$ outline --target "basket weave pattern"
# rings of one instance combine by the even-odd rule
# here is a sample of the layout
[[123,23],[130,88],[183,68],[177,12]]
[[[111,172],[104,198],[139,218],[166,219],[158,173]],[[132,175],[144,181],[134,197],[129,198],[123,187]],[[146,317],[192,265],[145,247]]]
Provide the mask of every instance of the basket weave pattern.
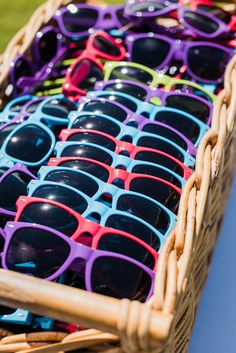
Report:
[[[210,262],[221,224],[226,203],[229,195],[235,163],[236,134],[235,129],[236,107],[236,56],[228,65],[225,74],[224,88],[217,98],[214,109],[212,127],[204,137],[198,149],[196,163],[196,169],[184,188],[179,209],[177,225],[167,240],[160,255],[158,270],[156,275],[154,295],[147,304],[125,300],[119,301],[104,297],[98,302],[99,296],[89,293],[82,293],[88,304],[77,318],[77,322],[84,322],[86,316],[87,327],[94,327],[102,330],[107,329],[110,333],[105,333],[92,329],[72,334],[66,337],[58,335],[57,339],[52,340],[47,333],[41,333],[33,337],[27,336],[10,336],[3,339],[0,343],[0,352],[4,344],[8,349],[14,343],[17,349],[8,351],[35,352],[61,352],[79,348],[92,346],[91,351],[104,351],[113,353],[124,351],[129,352],[184,353],[188,351],[188,345],[201,292],[207,277]],[[70,2],[69,0],[49,0],[36,11],[28,23],[11,41],[5,52],[1,57],[0,90],[0,96],[4,101],[4,93],[7,83],[10,62],[16,55],[27,52],[36,32],[49,21],[57,8]],[[12,276],[23,278],[26,284],[25,290],[26,300],[21,303],[21,307],[44,314],[43,307],[36,299],[28,302],[27,297],[33,290],[28,283],[39,283],[42,288],[60,288],[60,292],[65,291],[65,287],[47,283],[37,279],[30,279],[22,275],[12,275],[0,269],[0,302],[14,306],[19,303],[15,292],[8,294],[13,287],[9,280]],[[104,308],[104,316],[108,315],[110,306],[116,312],[115,319],[107,317],[107,323],[100,322],[99,315],[95,317],[92,309],[101,304]],[[37,341],[46,346],[41,348],[33,348],[31,343]],[[72,289],[68,289],[67,296],[68,303],[72,299]],[[79,298],[82,291],[73,290]],[[0,332],[2,336],[9,335],[3,330]],[[58,313],[57,318],[63,319],[62,313]],[[19,345],[24,343],[24,351]],[[55,314],[53,310],[46,314]],[[57,343],[47,345],[52,341]],[[86,310],[91,312],[85,315]],[[65,302],[65,307],[70,304]]]

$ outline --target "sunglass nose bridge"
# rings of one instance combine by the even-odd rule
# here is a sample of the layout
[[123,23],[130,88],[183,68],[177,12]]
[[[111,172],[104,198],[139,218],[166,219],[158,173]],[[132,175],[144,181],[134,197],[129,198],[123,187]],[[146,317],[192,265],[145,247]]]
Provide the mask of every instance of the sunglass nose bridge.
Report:
[[185,46],[186,46],[184,42],[178,39],[174,42],[173,48],[174,46],[174,52],[172,60],[181,61],[183,61],[184,56],[184,52]]
[[113,168],[115,169],[111,169],[109,176],[109,183],[111,183],[116,186],[120,188],[124,189],[125,180],[126,180],[129,174],[126,170],[115,168],[117,169]]

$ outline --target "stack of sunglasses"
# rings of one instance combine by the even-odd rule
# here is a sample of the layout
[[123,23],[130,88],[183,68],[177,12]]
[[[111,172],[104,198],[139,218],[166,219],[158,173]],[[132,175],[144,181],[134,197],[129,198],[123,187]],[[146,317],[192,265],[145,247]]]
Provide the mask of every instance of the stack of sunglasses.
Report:
[[[2,254],[2,268],[110,296],[146,302],[152,295],[160,250],[177,222],[178,208],[183,187],[193,172],[198,146],[211,125],[214,101],[221,90],[225,68],[235,51],[236,16],[215,5],[211,0],[178,1],[130,0],[123,6],[100,7],[83,4],[71,4],[58,10],[49,24],[37,33],[28,56],[17,56],[11,66],[6,94],[8,101],[2,108],[0,115],[0,231]],[[72,332],[79,327],[57,322],[47,317],[37,317],[24,310],[1,307],[0,322],[19,332],[23,331],[61,329]]]

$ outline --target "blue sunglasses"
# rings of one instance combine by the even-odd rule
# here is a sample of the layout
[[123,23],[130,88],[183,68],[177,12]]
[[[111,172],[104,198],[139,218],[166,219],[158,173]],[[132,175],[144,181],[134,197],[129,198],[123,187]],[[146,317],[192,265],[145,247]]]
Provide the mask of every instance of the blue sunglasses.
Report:
[[186,112],[177,109],[166,107],[159,107],[147,102],[143,102],[137,98],[121,92],[115,91],[91,91],[87,93],[86,97],[90,99],[97,98],[104,98],[120,104],[127,108],[131,111],[137,114],[142,115],[152,121],[157,121],[165,124],[170,126],[178,131],[185,136],[197,147],[205,133],[209,130],[208,126],[192,115]]
[[7,136],[0,149],[0,159],[12,161],[14,163],[22,163],[31,167],[38,166],[46,162],[53,150],[56,140],[54,133],[56,134],[59,126],[63,127],[68,123],[65,120],[52,117],[48,118],[45,116],[34,113],[27,121],[16,126]]
[[[29,183],[28,188],[28,196],[31,196],[43,199],[49,199],[53,196],[53,200],[64,204],[91,221],[99,223],[103,226],[107,226],[128,232],[140,238],[159,251],[160,246],[173,228],[176,223],[176,216],[164,206],[148,197],[139,194],[135,192],[128,192],[121,190],[113,185],[106,185],[106,189],[103,194],[101,193],[91,198],[74,188],[68,185],[52,182],[38,180],[34,183]],[[58,222],[50,217],[50,211],[47,215],[42,212],[38,213],[32,218],[30,213],[24,212],[21,217],[21,221],[46,225],[48,221],[53,229],[57,229],[55,223]],[[59,230],[63,233],[68,234],[67,225],[62,229]],[[154,244],[149,243],[151,238]]]
[[184,164],[182,169],[181,165],[176,163],[172,160],[165,157],[166,156],[157,152],[159,151],[144,148],[140,147],[138,151],[133,153],[129,159],[126,155],[117,154],[110,150],[99,145],[91,143],[65,142],[57,142],[54,149],[56,157],[76,157],[87,158],[101,162],[110,166],[114,168],[118,168],[122,167],[129,171],[137,165],[137,159],[141,163],[145,162],[149,162],[157,166],[161,165],[169,169],[183,178],[188,179],[190,173],[185,171]]
[[17,98],[15,98],[9,101],[4,108],[0,113],[0,123],[8,122],[10,120],[20,113],[23,108],[26,104],[30,102],[38,99],[39,98],[32,95],[25,95]]
[[140,174],[130,174],[126,175],[126,179],[123,183],[118,181],[118,174],[116,173],[117,178],[114,179],[115,183],[111,182],[107,184],[94,176],[86,172],[63,167],[41,167],[38,173],[39,179],[45,181],[61,183],[73,187],[87,195],[87,196],[96,198],[97,193],[99,194],[103,194],[110,184],[122,189],[138,193],[142,195],[145,195],[158,202],[159,202],[176,215],[178,207],[181,193],[181,191],[169,183],[167,183],[163,180]]
[[[161,136],[146,132],[140,131],[137,129],[126,125],[106,115],[102,114],[97,114],[89,112],[72,112],[69,116],[70,122],[68,128],[71,129],[90,129],[94,130],[101,131],[114,137],[119,140],[129,142],[136,146],[140,146],[159,150],[164,152],[174,157],[182,162],[189,167],[193,168],[195,164],[195,159],[188,153],[182,148],[173,142]],[[87,141],[93,143],[92,139]]]

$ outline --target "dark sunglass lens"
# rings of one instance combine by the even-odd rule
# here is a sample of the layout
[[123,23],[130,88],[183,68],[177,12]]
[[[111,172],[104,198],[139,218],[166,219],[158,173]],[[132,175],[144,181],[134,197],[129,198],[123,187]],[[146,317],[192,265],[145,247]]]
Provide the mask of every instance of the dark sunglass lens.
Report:
[[2,168],[0,168],[0,177],[9,169],[7,168],[5,169],[4,167]]
[[179,160],[182,162],[184,161],[184,156],[181,151],[177,149],[174,145],[172,145],[166,141],[157,138],[147,137],[143,137],[139,139],[137,145],[162,151]]
[[114,142],[110,139],[102,135],[90,133],[80,132],[82,133],[76,133],[72,135],[68,138],[68,141],[74,141],[82,143],[91,143],[99,145],[110,150],[115,151],[116,146]]
[[56,168],[58,169],[47,174],[45,180],[59,183],[71,186],[83,192],[88,196],[92,196],[97,192],[99,187],[96,181],[93,180],[93,179],[86,175],[72,170],[60,170],[60,168]]
[[157,177],[167,181],[180,188],[182,188],[182,184],[178,178],[170,172],[167,171],[169,170],[165,170],[157,166],[153,166],[146,164],[139,164],[133,168],[132,171],[133,173],[137,173],[144,174]]
[[129,21],[124,15],[124,10],[122,9],[120,9],[116,11],[116,13],[117,17],[120,22],[121,26],[123,26],[129,23]]
[[19,113],[24,105],[31,99],[29,98],[24,98],[18,101],[18,102],[13,104],[10,108],[9,110],[12,112],[17,113]]
[[[115,91],[127,94],[128,95],[132,96],[141,100],[145,100],[147,95],[147,90],[137,85],[130,83],[115,83],[113,84],[108,84],[105,86],[105,90],[110,91]],[[136,105],[135,109],[131,109],[134,111],[136,111],[137,106]]]
[[107,181],[109,177],[109,174],[107,170],[99,165],[95,163],[81,160],[74,160],[70,161],[64,162],[60,164],[62,166],[71,168],[81,170],[95,176],[103,181]]
[[62,208],[54,205],[52,205],[46,202],[37,202],[27,206],[21,215],[19,220],[30,223],[34,223],[44,225],[52,228],[59,231],[68,236],[72,236],[75,232],[78,226],[78,222],[73,215]]
[[114,233],[115,234],[106,234],[101,237],[98,243],[97,248],[101,250],[109,251],[124,255],[132,258],[142,263],[148,267],[152,269],[154,268],[155,262],[153,255],[144,248],[144,247],[134,240]]
[[99,67],[98,65],[87,59],[83,59],[76,64],[71,73],[71,83],[75,86],[82,89],[87,90],[91,90],[96,82],[96,81],[100,81],[103,80],[103,73]]
[[134,235],[152,247],[157,251],[159,251],[160,247],[160,240],[154,232],[147,226],[137,219],[132,218],[127,215],[120,215],[122,214],[116,215],[114,214],[108,218],[106,222],[106,226],[109,227],[123,231],[124,231],[133,235]]
[[62,153],[62,157],[80,157],[94,159],[103,163],[110,165],[112,164],[112,158],[109,154],[102,150],[102,149],[90,146],[82,145],[74,145],[72,146],[66,147]]
[[81,114],[74,122],[72,126],[72,128],[83,129],[96,130],[101,131],[115,137],[119,134],[120,130],[119,126],[116,122],[109,119],[100,117],[96,115],[86,115],[82,116]]
[[32,101],[32,103],[28,105],[26,110],[27,112],[27,113],[31,114],[35,113],[38,107],[42,100],[40,99],[38,100]]
[[126,119],[127,115],[126,111],[118,106],[110,102],[106,101],[98,101],[94,100],[89,102],[84,105],[83,110],[84,111],[92,112],[98,114],[105,114],[122,122]]
[[[120,104],[134,112],[136,112],[137,108],[137,106],[135,102],[134,102],[130,99],[117,95],[108,93],[109,92],[104,91],[99,97],[107,98],[108,99],[115,102],[120,103]],[[109,89],[109,86],[108,87]]]
[[134,81],[142,82],[146,84],[150,84],[153,80],[153,78],[151,74],[146,71],[142,69],[131,66],[128,66],[128,64],[121,66],[114,67],[112,71],[109,78],[110,80],[113,79],[129,80]]
[[117,204],[117,208],[121,211],[127,212],[132,214],[144,220],[158,230],[163,234],[165,234],[168,228],[170,220],[168,215],[160,207],[150,200],[146,199],[140,195],[141,196],[135,195],[124,195],[119,197]]
[[1,316],[6,315],[10,315],[16,312],[17,309],[11,308],[4,306],[0,305],[0,314]]
[[51,136],[44,130],[40,127],[35,125],[31,125],[29,124],[23,128],[18,130],[12,137],[8,142],[6,149],[6,153],[10,156],[14,158],[28,162],[38,162],[45,157],[45,156],[49,151],[52,145]]
[[86,200],[85,200],[83,196],[72,190],[62,186],[58,185],[43,185],[35,190],[32,196],[40,198],[52,200],[63,204],[69,207],[74,210],[80,214],[82,214],[86,209],[88,205]]
[[[212,81],[220,80],[223,75],[227,64],[229,60],[229,54],[222,49],[217,48],[210,46],[196,46],[189,49],[188,54],[188,58],[187,58],[189,66],[192,72],[200,78]],[[201,65],[198,63],[201,62]]]
[[7,125],[0,130],[0,147],[2,146],[5,141],[7,137],[18,125],[18,123],[12,123],[8,125]]
[[88,8],[79,8],[76,6],[71,5],[68,9],[68,11],[63,14],[63,22],[66,30],[71,33],[76,33],[86,31],[91,28],[95,26],[98,16],[98,11]]
[[16,83],[19,78],[27,76],[32,76],[32,73],[31,68],[27,62],[22,58],[19,58],[16,62],[14,66],[14,76]]
[[185,10],[183,16],[184,19],[187,24],[196,29],[204,33],[210,34],[214,33],[218,29],[219,25],[213,20],[209,17],[198,13],[199,12],[194,12],[190,10]]
[[135,157],[135,159],[150,162],[155,164],[159,164],[171,170],[181,176],[183,176],[184,172],[182,168],[180,166],[170,159],[165,157],[165,156],[152,152],[139,152]]
[[121,55],[120,49],[112,42],[108,39],[102,36],[98,35],[94,38],[93,43],[93,45],[95,48],[103,53],[108,54],[112,56],[117,57]]
[[54,274],[64,263],[67,259],[70,253],[70,247],[64,240],[50,232],[45,230],[34,228],[24,228],[16,231],[9,245],[6,259],[6,263],[9,270],[27,274],[42,278],[46,278]]
[[151,38],[145,37],[147,38],[142,38],[135,40],[132,50],[131,57],[134,62],[142,64],[151,68],[156,68],[161,67],[162,64],[165,60],[170,50],[170,45],[167,41],[156,38]]
[[171,126],[180,132],[185,136],[192,142],[195,143],[199,137],[200,131],[199,125],[195,122],[187,117],[179,113],[170,112],[166,111],[161,111],[156,114],[154,119],[161,122]]
[[210,111],[208,105],[201,101],[192,97],[186,96],[188,95],[184,95],[172,94],[174,95],[169,95],[166,100],[166,106],[181,110],[193,115],[194,116],[201,120],[202,122],[207,123],[209,119]]
[[136,13],[141,13],[139,14],[146,13],[150,13],[150,14],[161,10],[165,8],[166,7],[165,3],[150,1],[145,1],[143,2],[135,3],[129,7],[129,12]]
[[27,186],[31,179],[28,175],[24,173],[19,171],[20,172],[16,172],[9,174],[1,181],[0,186],[0,207],[5,209],[9,211],[16,211],[15,204],[19,196],[23,195],[27,195]]
[[43,34],[39,41],[39,45],[38,46],[41,58],[40,56],[40,60],[42,66],[43,65],[50,62],[51,59],[54,58],[57,53],[58,45],[57,33],[53,30],[48,31],[48,32]]
[[231,15],[230,13],[225,11],[221,8],[219,6],[207,5],[202,5],[200,4],[197,6],[199,10],[204,10],[217,17],[226,23],[229,23],[231,20]]
[[91,285],[94,292],[109,296],[119,298],[117,299],[127,298],[133,300],[138,300],[144,302],[149,294],[151,289],[152,282],[151,278],[144,270],[133,264],[127,261],[121,259],[105,256],[95,259],[92,268],[91,281]]
[[76,110],[76,105],[75,105],[71,102],[64,100],[53,99],[42,106],[42,113],[45,114],[58,118],[67,119],[70,112]]
[[154,199],[162,204],[172,211],[172,212],[177,213],[180,198],[180,194],[173,188],[167,185],[163,182],[160,182],[156,180],[141,178],[142,177],[134,179],[133,179],[130,185],[130,190],[143,194],[144,194]]
[[181,147],[185,150],[187,150],[187,146],[188,148],[186,141],[174,132],[169,129],[162,126],[150,123],[146,125],[145,125],[143,129],[142,129],[143,131],[158,135],[166,138],[171,141],[172,141]]
[[202,89],[201,89],[200,85],[199,87],[190,86],[186,84],[176,84],[172,86],[171,87],[171,91],[178,91],[183,92],[187,94],[193,94],[202,98],[210,102],[212,102],[212,98],[207,94],[207,92]]

